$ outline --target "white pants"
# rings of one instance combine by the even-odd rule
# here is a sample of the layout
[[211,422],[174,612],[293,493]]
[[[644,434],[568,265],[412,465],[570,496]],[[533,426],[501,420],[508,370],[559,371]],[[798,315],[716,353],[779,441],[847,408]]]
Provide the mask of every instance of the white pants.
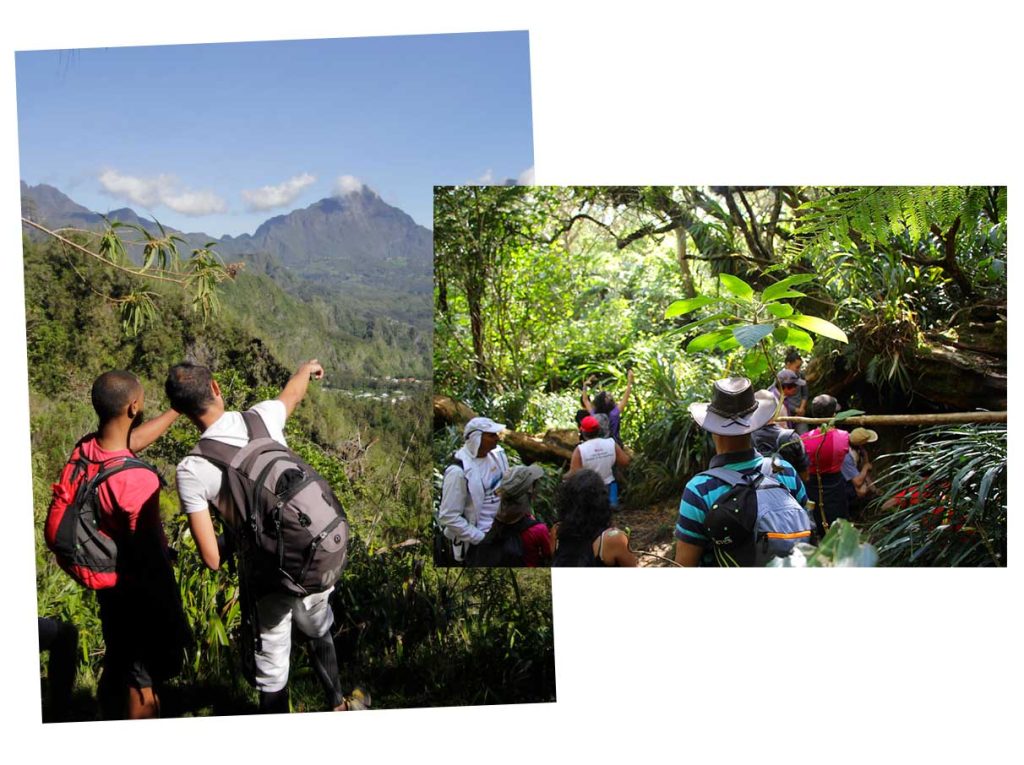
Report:
[[333,588],[301,598],[296,595],[281,593],[271,593],[257,600],[258,625],[263,649],[255,655],[256,685],[260,691],[272,692],[281,690],[288,684],[292,621],[303,635],[313,638],[321,637],[329,631],[333,623],[333,614],[327,602]]

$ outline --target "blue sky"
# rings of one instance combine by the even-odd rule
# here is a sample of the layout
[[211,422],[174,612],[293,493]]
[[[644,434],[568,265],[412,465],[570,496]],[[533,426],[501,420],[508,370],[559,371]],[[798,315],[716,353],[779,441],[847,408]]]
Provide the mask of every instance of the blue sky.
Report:
[[431,228],[432,185],[529,179],[533,164],[528,33],[522,32],[487,33],[18,52],[16,63],[21,178],[29,184],[53,184],[83,206],[101,212],[127,206],[176,228],[216,235],[250,233],[265,219],[366,184],[388,202],[406,211],[419,223]]

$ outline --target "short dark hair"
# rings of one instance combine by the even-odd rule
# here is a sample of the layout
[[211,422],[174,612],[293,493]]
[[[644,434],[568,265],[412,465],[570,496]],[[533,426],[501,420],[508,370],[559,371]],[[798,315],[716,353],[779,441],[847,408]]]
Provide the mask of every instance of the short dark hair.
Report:
[[788,364],[792,363],[802,358],[798,350],[794,347],[789,347],[786,352],[785,357],[785,363]]
[[141,389],[141,382],[132,374],[123,370],[112,370],[102,374],[94,381],[91,391],[91,398],[92,404],[101,423],[105,423],[123,413],[125,409],[132,399]]
[[837,400],[832,396],[825,394],[821,394],[813,399],[811,403],[811,415],[815,418],[829,418],[835,415],[839,408]]
[[184,361],[170,369],[165,383],[165,392],[173,409],[187,416],[197,416],[205,412],[214,400],[211,385],[213,378],[211,370],[204,366]]

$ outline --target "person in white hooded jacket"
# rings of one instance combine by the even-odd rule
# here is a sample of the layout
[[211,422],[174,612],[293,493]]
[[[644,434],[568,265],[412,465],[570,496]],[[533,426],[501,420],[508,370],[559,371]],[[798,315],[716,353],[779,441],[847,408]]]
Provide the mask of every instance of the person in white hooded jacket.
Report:
[[446,538],[451,542],[455,561],[464,561],[469,546],[481,543],[490,528],[500,505],[500,498],[496,492],[502,476],[509,468],[507,456],[498,444],[498,434],[505,429],[504,425],[484,417],[475,417],[467,423],[463,431],[464,445],[452,455],[451,462],[445,471],[440,505],[438,511],[438,521]]

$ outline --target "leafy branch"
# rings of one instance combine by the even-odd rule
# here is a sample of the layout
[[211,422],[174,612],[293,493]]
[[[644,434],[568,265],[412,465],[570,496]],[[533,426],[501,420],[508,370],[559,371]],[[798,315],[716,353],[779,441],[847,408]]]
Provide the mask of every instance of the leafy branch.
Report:
[[[61,244],[135,280],[149,280],[172,284],[186,291],[191,297],[193,311],[201,314],[205,322],[220,309],[216,285],[228,278],[235,278],[243,263],[225,264],[213,250],[214,241],[192,250],[188,258],[182,259],[178,245],[186,243],[182,237],[170,233],[158,222],[159,235],[153,234],[140,225],[106,220],[107,228],[101,232],[72,229],[50,229],[36,222],[23,217],[23,224],[42,232]],[[120,308],[122,330],[129,335],[134,335],[157,319],[157,293],[135,287],[124,296],[102,295]],[[75,233],[96,238],[96,251],[68,238],[67,233]],[[141,236],[141,240],[125,242],[119,235],[118,229],[133,230]],[[141,265],[134,264],[128,256],[128,247],[141,247]]]
[[771,357],[768,350],[772,344],[791,346],[809,353],[815,344],[810,332],[844,343],[848,342],[846,334],[838,327],[823,318],[797,312],[788,300],[805,296],[793,287],[816,279],[814,274],[798,274],[787,277],[768,287],[759,294],[748,284],[738,277],[724,273],[719,275],[720,293],[717,297],[702,295],[673,302],[666,311],[665,318],[679,317],[712,305],[715,309],[711,315],[695,320],[673,331],[680,334],[716,323],[725,325],[691,339],[684,349],[689,353],[713,350],[726,352],[742,348],[746,350],[742,361],[747,375],[753,380],[771,369]]

